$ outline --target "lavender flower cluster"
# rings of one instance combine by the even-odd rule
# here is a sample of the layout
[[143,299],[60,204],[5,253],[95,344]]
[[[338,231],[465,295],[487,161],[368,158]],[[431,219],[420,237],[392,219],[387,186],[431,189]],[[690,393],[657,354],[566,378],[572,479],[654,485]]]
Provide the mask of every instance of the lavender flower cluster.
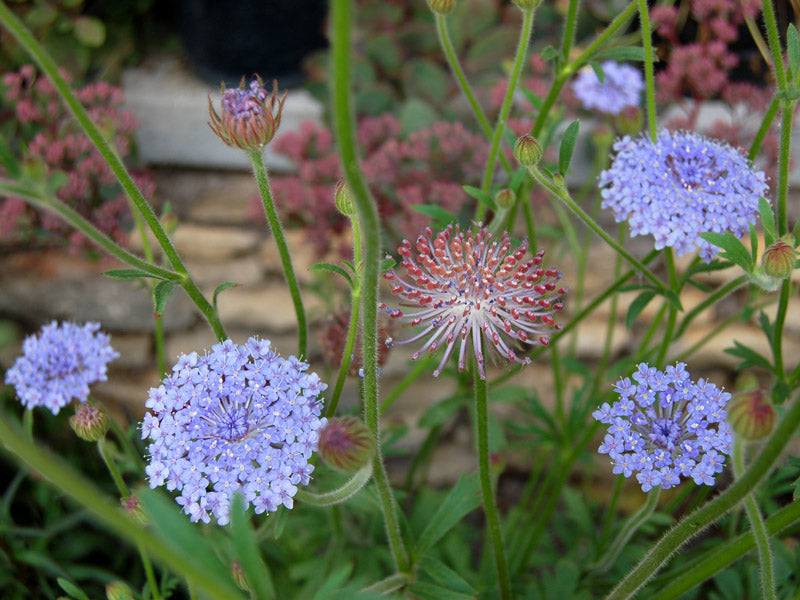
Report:
[[644,86],[644,82],[640,71],[632,66],[611,61],[606,61],[601,65],[605,79],[601,82],[594,70],[589,67],[583,69],[572,83],[571,89],[586,109],[593,109],[616,116],[628,106],[638,106]]
[[632,236],[653,234],[656,248],[673,247],[679,257],[698,248],[702,258],[710,263],[716,253],[716,248],[701,238],[700,233],[729,231],[738,236],[744,235],[757,215],[759,198],[769,190],[763,172],[753,170],[745,157],[732,147],[689,132],[672,132],[660,131],[655,144],[645,137],[634,139],[627,136],[616,142],[614,149],[617,153],[610,168],[601,173],[599,181],[603,207],[612,209],[617,222],[628,220]]
[[631,379],[626,377],[619,380],[614,388],[621,398],[612,405],[605,403],[593,413],[594,418],[610,427],[598,451],[609,455],[614,465],[613,472],[629,477],[635,472],[644,493],[657,486],[668,489],[680,483],[682,477],[690,477],[698,484],[713,485],[716,474],[722,471],[726,455],[731,452],[732,434],[726,419],[726,405],[731,396],[704,379],[692,382],[683,362],[669,367],[663,372],[642,362]]
[[270,95],[263,86],[260,80],[254,78],[246,87],[226,88],[223,93],[221,102],[223,112],[229,113],[233,118],[247,120],[253,118],[262,114],[264,110],[264,105],[269,101]]
[[23,343],[23,353],[6,373],[5,383],[15,386],[19,399],[28,410],[38,406],[46,407],[55,415],[73,399],[85,403],[89,394],[89,385],[99,381],[106,381],[107,363],[120,355],[111,348],[109,335],[98,333],[99,323],[89,322],[82,326],[67,321],[59,325],[55,320],[41,329],[40,333],[26,338]]
[[200,357],[197,353],[182,355],[160,387],[151,389],[146,405],[150,410],[142,423],[142,438],[151,440],[148,450],[150,458],[146,471],[151,487],[163,486],[182,493],[176,499],[193,521],[210,522],[212,515],[220,525],[228,523],[231,497],[238,490],[258,514],[277,510],[280,504],[291,509],[298,484],[308,484],[313,467],[308,460],[317,447],[318,433],[327,420],[321,416],[322,403],[316,398],[326,387],[314,373],[304,373],[309,366],[294,357],[281,358],[272,351],[268,340],[252,339],[240,346],[229,340],[213,346],[211,353]]

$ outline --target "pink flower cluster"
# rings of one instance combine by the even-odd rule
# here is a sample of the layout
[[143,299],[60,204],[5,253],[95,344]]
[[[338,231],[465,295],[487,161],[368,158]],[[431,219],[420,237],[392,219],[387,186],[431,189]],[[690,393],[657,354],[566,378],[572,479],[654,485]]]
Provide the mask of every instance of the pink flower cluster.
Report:
[[[428,128],[402,135],[400,122],[390,114],[363,119],[359,125],[358,142],[364,153],[363,169],[379,208],[382,223],[394,242],[427,226],[429,218],[415,211],[413,205],[435,204],[452,213],[470,209],[471,204],[461,185],[479,183],[488,150],[485,139],[468,131],[460,123],[438,122]],[[296,174],[272,176],[273,195],[291,224],[306,228],[321,254],[329,249],[331,232],[341,232],[348,223],[334,205],[334,188],[342,174],[330,130],[305,122],[299,132],[288,132],[275,139],[273,149],[291,159],[296,166]],[[254,203],[254,216],[258,212]]]
[[[13,108],[20,146],[15,149],[26,164],[40,164],[47,176],[59,171],[66,173],[67,181],[57,192],[57,196],[89,220],[118,243],[126,243],[130,214],[125,196],[116,190],[116,179],[107,164],[63,107],[51,82],[43,77],[37,77],[34,67],[26,65],[17,72],[7,73],[3,78],[2,102]],[[122,90],[105,82],[87,84],[76,92],[91,118],[124,159],[131,154],[132,134],[139,125],[132,113],[121,108],[124,99]],[[72,252],[90,247],[88,240],[53,214],[35,210],[19,198],[0,198],[0,237],[15,233],[25,236],[40,230],[65,238]],[[147,198],[155,193],[155,183],[146,172],[134,172],[134,180]],[[61,73],[69,81],[69,73]]]

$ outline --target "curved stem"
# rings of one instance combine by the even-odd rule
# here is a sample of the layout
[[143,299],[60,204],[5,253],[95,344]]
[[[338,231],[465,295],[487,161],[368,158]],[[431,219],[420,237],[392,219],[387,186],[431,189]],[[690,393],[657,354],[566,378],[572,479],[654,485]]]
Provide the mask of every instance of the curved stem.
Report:
[[379,495],[391,551],[398,570],[403,572],[409,570],[409,560],[401,535],[396,504],[387,476],[381,452],[378,403],[379,404],[377,361],[377,327],[378,281],[381,257],[380,238],[380,227],[377,210],[360,168],[356,150],[354,118],[352,112],[350,91],[351,69],[351,42],[352,0],[332,0],[331,6],[333,107],[334,131],[347,183],[352,193],[364,239],[364,257],[362,313],[363,366],[364,372],[363,386],[365,421],[372,435],[376,450],[373,460],[373,472]]
[[368,463],[353,475],[346,483],[334,490],[323,493],[315,493],[304,490],[298,489],[296,496],[297,500],[316,506],[329,506],[343,502],[355,494],[363,488],[370,479],[372,475],[372,464]]
[[[668,313],[666,329],[655,361],[658,368],[663,368],[667,353],[668,348],[671,341],[677,318],[677,308],[670,302],[665,299],[668,304]],[[678,283],[672,248],[665,248],[664,253],[670,285],[670,288],[677,296],[680,292],[680,287]]]
[[607,595],[607,600],[615,600],[629,598],[655,574],[684,543],[705,529],[735,506],[767,476],[800,423],[800,401],[795,400],[759,454],[738,480],[715,498],[685,517],[659,541],[626,577]]
[[298,328],[298,358],[304,359],[307,355],[307,326],[306,317],[298,282],[294,270],[291,257],[275,206],[270,187],[268,173],[263,160],[263,153],[260,149],[248,153],[259,190],[264,210],[281,259],[282,266],[295,310]]
[[752,142],[748,155],[748,159],[752,162],[756,158],[765,138],[768,133],[780,106],[779,99],[775,96],[774,96],[763,118],[760,126]]
[[644,64],[645,70],[648,128],[652,143],[656,141],[657,135],[655,93],[654,72],[652,44],[652,36],[649,19],[647,0],[638,0],[638,9],[640,17],[642,40],[645,56]]
[[[535,10],[524,10],[523,19],[517,50],[505,95],[492,136],[485,172],[483,177],[481,189],[486,193],[490,189],[495,166],[507,120],[521,71],[524,64],[533,26]],[[480,202],[476,208],[475,222],[481,222],[485,214],[486,206]]]
[[500,589],[500,597],[504,600],[508,600],[512,597],[508,566],[506,560],[498,514],[489,467],[488,410],[487,385],[486,380],[482,379],[473,359],[472,368],[474,379],[476,406],[476,420],[475,425],[478,449],[479,467],[481,490],[488,529],[491,540]]
[[[745,499],[745,507],[755,539],[759,558],[761,582],[762,598],[766,600],[777,600],[776,594],[772,552],[769,546],[769,539],[765,525],[757,504],[754,493],[749,493]],[[733,454],[733,466],[734,474],[738,479],[744,471],[744,446],[741,438],[737,436],[734,443]]]
[[650,491],[647,495],[647,499],[637,512],[630,516],[610,546],[603,555],[592,568],[597,571],[603,572],[609,569],[614,563],[624,547],[640,527],[645,524],[655,510],[660,496],[661,488],[659,487]]
[[699,303],[685,314],[674,334],[674,339],[680,338],[694,319],[704,311],[749,282],[749,276],[743,275],[730,281],[705,297],[703,301]]

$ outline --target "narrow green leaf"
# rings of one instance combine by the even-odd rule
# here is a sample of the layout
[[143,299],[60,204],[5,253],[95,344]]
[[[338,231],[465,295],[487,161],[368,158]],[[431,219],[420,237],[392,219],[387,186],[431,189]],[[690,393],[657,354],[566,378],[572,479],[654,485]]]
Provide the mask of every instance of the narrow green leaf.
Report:
[[218,295],[222,292],[228,289],[241,285],[235,282],[234,282],[225,282],[217,286],[214,291],[212,299],[212,303],[216,311],[217,308],[217,303]]
[[325,262],[321,262],[315,264],[310,267],[310,271],[326,271],[338,274],[346,280],[351,288],[354,288],[354,283],[350,274],[343,268],[337,265]]
[[131,269],[116,269],[103,272],[104,275],[112,278],[124,280],[129,280],[143,278],[147,278],[162,279],[142,270],[130,268]]
[[421,427],[433,427],[444,424],[450,418],[464,405],[464,398],[461,396],[455,396],[437,402],[427,408],[420,418],[418,424]]
[[772,392],[772,399],[774,403],[779,405],[784,403],[790,396],[792,391],[790,387],[786,381],[779,379],[773,387]]
[[175,282],[168,280],[159,281],[153,288],[154,310],[155,314],[162,315],[164,311],[166,302],[173,290]]
[[752,223],[749,227],[751,256],[752,256],[754,262],[758,254],[758,238],[756,230]]
[[412,205],[411,208],[415,211],[430,217],[432,219],[435,226],[442,228],[456,221],[456,217],[438,205]]
[[275,590],[270,573],[263,560],[253,532],[241,493],[235,493],[230,510],[231,520],[231,532],[237,557],[249,585],[252,597],[258,600],[269,600],[276,597]]
[[415,550],[417,556],[422,556],[426,550],[432,546],[439,540],[457,523],[470,512],[479,506],[481,500],[477,476],[474,474],[470,476],[462,476],[431,518],[428,525],[419,537]]
[[76,585],[64,578],[58,576],[57,582],[62,589],[72,598],[79,600],[90,600],[88,596]]
[[510,179],[509,183],[509,187],[517,193],[518,193],[521,185],[527,176],[527,169],[523,168],[518,168],[513,174]]
[[476,597],[476,591],[461,575],[438,559],[427,554],[420,562],[420,569],[429,576],[436,583],[452,591],[466,594],[472,597]]
[[476,594],[466,594],[459,592],[453,591],[433,583],[419,581],[411,584],[407,588],[413,595],[413,597],[423,600],[474,600]]
[[723,252],[720,253],[720,257],[727,259],[738,265],[747,272],[752,272],[753,268],[753,260],[750,254],[740,240],[731,233],[723,233],[707,232],[699,234],[702,238],[710,243],[723,249]]
[[540,56],[541,59],[546,62],[555,58],[563,58],[562,51],[558,50],[551,45],[548,45],[541,51]]
[[605,81],[605,73],[600,63],[593,60],[588,63],[594,72],[598,79],[601,84]]
[[750,348],[743,345],[739,341],[734,341],[734,347],[726,349],[724,353],[743,359],[736,367],[737,370],[743,370],[753,366],[762,368],[770,372],[774,371],[769,360]]
[[467,194],[493,210],[497,210],[496,204],[490,194],[478,188],[464,184],[462,187]]
[[381,261],[380,268],[381,272],[385,272],[394,267],[398,263],[391,257],[387,257]]
[[[594,60],[601,61],[607,60],[626,61],[632,61],[645,62],[645,55],[644,48],[637,46],[621,46],[601,51],[594,56]],[[654,52],[653,57],[653,62],[658,62],[658,58]]]
[[759,197],[759,209],[765,237],[765,242],[766,246],[771,246],[777,239],[777,235],[774,214],[770,202],[763,197]]
[[798,69],[800,66],[800,39],[796,28],[794,24],[790,23],[787,30],[787,34],[786,38],[787,42],[787,50],[790,78],[794,79],[798,73]]
[[625,319],[626,328],[630,329],[634,321],[656,294],[653,290],[644,292],[635,298],[631,303],[628,309]]
[[570,165],[571,160],[574,150],[579,130],[579,121],[575,120],[567,127],[564,133],[559,151],[558,170],[561,175],[566,175]]

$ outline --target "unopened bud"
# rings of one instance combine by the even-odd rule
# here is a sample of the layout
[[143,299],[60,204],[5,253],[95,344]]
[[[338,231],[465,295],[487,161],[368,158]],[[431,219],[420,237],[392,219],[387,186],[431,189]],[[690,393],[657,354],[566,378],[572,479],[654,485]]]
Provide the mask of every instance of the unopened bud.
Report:
[[526,167],[530,166],[534,166],[538,164],[542,158],[543,154],[543,149],[540,143],[531,135],[525,134],[517,139],[514,148],[514,154],[515,158],[519,164]]
[[775,420],[775,411],[773,406],[765,397],[763,392],[757,388],[746,392],[737,393],[728,404],[727,410],[729,423],[736,434],[747,440],[761,440],[770,434],[774,426]]
[[449,13],[455,6],[456,0],[427,0],[430,8],[433,12],[442,15]]
[[796,252],[792,245],[788,242],[791,236],[782,238],[766,249],[762,257],[761,265],[765,273],[771,277],[782,280],[788,278],[791,274],[795,266],[796,258]]
[[644,117],[640,108],[636,106],[627,106],[615,116],[615,124],[619,132],[623,135],[633,135],[641,131],[644,121]]
[[338,210],[344,215],[349,217],[356,214],[355,208],[350,190],[344,179],[340,179],[336,185],[334,194],[335,204]]
[[232,147],[236,147],[252,152],[260,149],[272,140],[280,124],[283,107],[287,95],[278,96],[277,80],[274,83],[271,95],[264,89],[262,80],[257,77],[246,86],[243,78],[239,87],[227,89],[223,86],[222,91],[221,114],[216,111],[209,96],[208,102],[210,119],[209,125],[214,132],[223,142]]
[[134,597],[128,585],[121,581],[115,581],[106,585],[106,596],[107,600],[134,600]]
[[250,587],[240,562],[238,561],[233,561],[230,566],[230,570],[234,580],[237,586],[244,591],[250,591]]
[[318,443],[318,453],[331,468],[347,473],[355,472],[368,463],[374,455],[374,447],[372,437],[364,422],[355,416],[347,416],[338,418],[330,419],[320,433]]
[[504,209],[510,209],[514,204],[516,200],[516,196],[513,190],[508,188],[504,188],[497,192],[494,198],[495,202],[499,208]]
[[122,497],[120,501],[123,508],[126,513],[141,524],[145,525],[149,524],[149,520],[145,514],[140,501],[136,495],[132,494],[126,497]]
[[104,409],[100,406],[92,402],[88,402],[79,405],[76,410],[74,415],[69,418],[69,422],[70,426],[77,436],[86,441],[93,442],[97,441],[103,437],[110,427],[109,419]]
[[513,3],[518,6],[521,10],[525,11],[534,10],[540,5],[542,0],[513,0]]

